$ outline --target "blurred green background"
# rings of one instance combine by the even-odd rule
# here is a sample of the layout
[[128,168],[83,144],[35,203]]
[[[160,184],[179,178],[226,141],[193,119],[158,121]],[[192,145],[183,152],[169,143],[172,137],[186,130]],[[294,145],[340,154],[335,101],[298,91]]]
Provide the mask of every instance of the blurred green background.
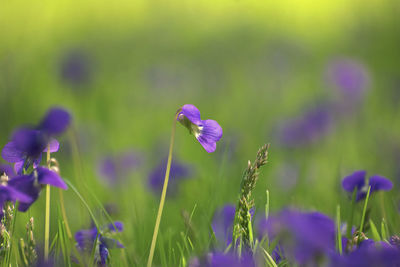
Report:
[[[203,119],[215,119],[222,127],[225,133],[214,154],[208,154],[184,128],[178,125],[174,154],[175,159],[193,166],[192,178],[180,182],[178,193],[167,199],[158,242],[167,248],[174,248],[177,258],[179,253],[180,232],[186,229],[181,211],[193,212],[193,226],[198,234],[194,245],[197,254],[208,248],[210,224],[215,209],[227,203],[236,203],[243,170],[262,144],[271,143],[269,164],[262,171],[256,190],[256,212],[263,213],[265,203],[265,190],[270,190],[271,210],[276,211],[285,206],[315,209],[334,216],[336,204],[341,204],[344,215],[348,201],[340,186],[341,179],[355,170],[366,169],[369,175],[380,174],[392,180],[396,187],[388,194],[376,194],[372,214],[381,219],[383,206],[392,211],[386,215],[394,232],[400,232],[400,220],[397,212],[400,171],[400,27],[400,6],[398,0],[343,1],[195,1],[43,1],[34,3],[1,0],[0,8],[0,146],[7,143],[14,128],[22,124],[36,124],[50,106],[64,106],[73,114],[73,126],[61,139],[61,151],[53,155],[59,160],[62,176],[70,180],[102,219],[98,202],[115,205],[112,217],[125,223],[125,232],[119,237],[127,248],[112,255],[125,253],[128,261],[141,265],[147,258],[159,197],[148,190],[147,178],[152,169],[166,156],[173,117],[177,109],[184,104],[194,104],[200,109]],[[297,146],[286,146],[280,140],[282,123],[294,121],[309,109],[318,106],[334,106],[333,121],[328,128],[310,142]],[[102,157],[131,150],[137,152],[142,162],[120,186],[110,186],[99,179],[98,164]],[[361,98],[350,103],[330,79],[330,68],[340,60],[361,67],[365,84]],[[73,232],[90,226],[90,218],[84,206],[70,189],[65,194],[68,215]],[[43,195],[27,214],[21,215],[21,228],[29,215],[36,217],[37,236],[43,236]],[[52,214],[57,215],[58,194],[53,193]],[[57,220],[53,216],[51,229],[54,236]],[[158,245],[155,263],[162,261]]]

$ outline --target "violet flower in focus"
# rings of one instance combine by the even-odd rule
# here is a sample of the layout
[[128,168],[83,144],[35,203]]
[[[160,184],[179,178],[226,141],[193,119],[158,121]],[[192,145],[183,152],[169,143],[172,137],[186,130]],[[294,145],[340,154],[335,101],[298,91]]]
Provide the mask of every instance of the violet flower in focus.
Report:
[[[168,188],[169,195],[172,195],[176,193],[178,185],[181,180],[186,179],[190,177],[192,173],[191,166],[181,163],[175,160],[172,160],[170,170],[170,176]],[[148,176],[148,185],[151,190],[157,194],[161,192],[163,187],[166,169],[166,159],[163,159],[154,169]]]
[[[118,240],[112,238],[113,233],[123,231],[123,223],[117,221],[113,224],[109,224],[104,228],[99,231],[96,227],[86,230],[81,230],[75,233],[75,239],[77,243],[77,247],[81,252],[91,253],[93,246],[96,245],[95,255],[95,259],[96,263],[100,266],[106,266],[109,253],[109,249],[118,248],[125,248]],[[95,244],[96,238],[97,240],[96,244]]]
[[186,104],[181,108],[177,118],[178,121],[189,130],[190,134],[193,134],[207,152],[210,153],[214,152],[216,148],[216,142],[220,140],[222,136],[223,132],[221,126],[214,120],[201,120],[200,112],[195,106],[190,104]]
[[342,181],[342,186],[344,190],[351,193],[357,188],[357,192],[356,201],[359,201],[365,198],[368,190],[368,187],[371,186],[370,195],[374,192],[379,190],[388,191],[392,189],[393,183],[388,179],[384,177],[377,175],[371,176],[368,180],[368,184],[366,178],[366,171],[360,170],[361,171],[356,171],[350,175],[346,176]]

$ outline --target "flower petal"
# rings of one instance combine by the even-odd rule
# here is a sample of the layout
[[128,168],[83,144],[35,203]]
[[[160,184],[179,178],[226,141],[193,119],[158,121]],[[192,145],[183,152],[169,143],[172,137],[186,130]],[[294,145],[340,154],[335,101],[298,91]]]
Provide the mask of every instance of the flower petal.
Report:
[[38,182],[41,184],[46,184],[61,188],[65,190],[69,188],[59,175],[55,172],[43,167],[39,167],[37,168],[38,178]]
[[376,175],[372,176],[371,176],[369,180],[369,184],[371,187],[371,192],[381,190],[388,191],[392,189],[393,185],[393,183],[388,179],[382,176]]
[[5,145],[1,153],[4,160],[10,163],[14,163],[23,160],[23,153],[21,150],[17,149],[15,142],[11,141]]
[[344,190],[349,192],[353,192],[355,188],[359,188],[358,189],[362,188],[365,184],[366,171],[362,170],[358,170],[360,171],[356,171],[350,175],[345,177],[342,181],[342,186]]
[[202,123],[203,127],[200,134],[197,138],[197,139],[207,152],[210,153],[214,152],[216,148],[216,142],[220,140],[222,136],[223,132],[221,127],[216,121],[212,120],[203,120]]
[[194,124],[198,125],[201,124],[200,111],[194,105],[190,104],[186,104],[180,109],[182,109],[179,115],[182,114]]
[[18,161],[20,162],[16,162],[14,165],[14,170],[16,174],[22,174],[22,172],[25,161]]
[[33,176],[34,175],[22,175],[13,178],[8,181],[8,187],[12,187],[18,191],[23,193],[31,198],[31,200],[26,202],[21,200],[19,206],[18,205],[18,210],[24,212],[29,209],[29,208],[33,203],[39,196],[40,191],[40,187],[36,186],[35,184],[35,180]]
[[58,151],[59,149],[59,143],[56,139],[52,138],[49,142],[46,147],[43,151],[43,152],[47,152],[47,148],[50,147],[50,152],[53,153]]
[[13,168],[12,167],[12,166],[4,164],[0,164],[0,176],[4,174],[4,173],[10,178],[12,178],[16,174]]
[[66,130],[69,125],[71,120],[71,116],[70,115],[65,109],[59,108],[56,107],[49,110],[46,115],[41,122],[39,128],[40,129],[45,132],[49,135],[56,135],[60,134]]
[[21,202],[31,202],[32,200],[32,198],[28,195],[24,193],[17,190],[10,186],[7,186],[6,189],[7,190],[9,195],[9,199],[12,201],[18,200]]

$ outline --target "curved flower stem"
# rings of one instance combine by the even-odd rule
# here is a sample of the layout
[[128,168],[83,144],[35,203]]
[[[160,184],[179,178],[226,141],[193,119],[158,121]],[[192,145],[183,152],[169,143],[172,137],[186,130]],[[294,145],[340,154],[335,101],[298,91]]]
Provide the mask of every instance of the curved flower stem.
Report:
[[[50,220],[50,185],[46,185],[46,195],[45,214],[45,235],[44,254],[44,258],[46,262],[48,260],[49,250],[49,240]],[[50,169],[50,145],[48,145],[47,150],[47,164]]]
[[167,164],[164,182],[161,197],[155,225],[150,251],[147,263],[147,267],[151,267],[157,238],[159,228],[162,214],[165,201],[166,194],[169,178],[171,164],[172,158],[172,153],[173,149],[174,141],[176,126],[177,117],[180,111],[181,110],[178,110],[174,118],[171,135]]

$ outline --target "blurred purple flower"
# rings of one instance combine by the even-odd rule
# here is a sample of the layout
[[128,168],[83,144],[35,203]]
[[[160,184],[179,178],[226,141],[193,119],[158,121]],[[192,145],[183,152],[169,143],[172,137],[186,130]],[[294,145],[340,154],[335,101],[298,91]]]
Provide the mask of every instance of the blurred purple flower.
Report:
[[369,85],[370,79],[367,71],[365,67],[360,63],[351,59],[338,59],[328,64],[327,71],[327,78],[328,82],[336,87],[339,91],[344,101],[357,101],[361,99]]
[[216,142],[220,140],[222,136],[223,132],[221,127],[216,121],[212,120],[201,120],[200,113],[198,109],[193,105],[187,104],[182,107],[177,118],[179,122],[189,130],[190,134],[193,134],[199,142],[204,148],[208,153],[214,152],[216,148]]
[[366,171],[360,170],[356,171],[350,175],[346,176],[342,181],[342,186],[344,190],[351,193],[357,188],[357,192],[356,201],[359,201],[365,198],[368,190],[368,187],[371,186],[370,194],[376,191],[382,190],[387,191],[391,190],[393,186],[392,182],[388,179],[384,177],[377,175],[371,176],[368,180],[368,185],[366,178]]
[[95,256],[95,262],[101,266],[106,266],[109,253],[109,249],[116,248],[124,248],[124,246],[118,241],[110,237],[112,233],[119,232],[123,232],[123,226],[122,222],[117,221],[113,224],[109,224],[100,231],[95,227],[87,230],[81,230],[75,233],[75,241],[76,239],[78,249],[83,252],[91,253],[97,237]]
[[[169,180],[168,191],[170,196],[175,194],[179,183],[182,179],[186,179],[190,177],[192,173],[191,166],[183,164],[172,159],[170,170],[170,176]],[[156,193],[160,193],[163,187],[166,169],[166,164],[167,160],[165,159],[160,162],[160,164],[148,175],[148,185],[151,190]]]
[[328,133],[331,129],[333,125],[333,117],[330,111],[330,104],[315,107],[306,111],[298,117],[294,119],[289,120],[281,124],[278,128],[278,137],[279,143],[284,146],[291,147],[297,147],[307,145],[314,143],[319,140]]
[[267,220],[265,219],[260,222],[259,228],[261,233],[268,236],[270,240],[278,238],[280,251],[284,251],[286,257],[291,260],[301,265],[314,262],[322,256],[335,250],[335,227],[334,223],[330,218],[323,214],[318,212],[302,212],[294,210],[283,210],[276,216],[270,216]]
[[67,53],[63,59],[62,59],[60,72],[62,80],[66,83],[74,86],[81,85],[85,84],[89,82],[91,78],[91,65],[88,56],[84,52],[80,51],[72,51]]
[[27,175],[23,175],[17,176],[13,178],[8,181],[8,185],[13,188],[23,193],[29,197],[29,199],[21,199],[18,208],[19,211],[24,211],[28,210],[31,205],[38,199],[42,186],[43,185],[49,185],[57,187],[66,190],[68,187],[59,175],[55,172],[44,167],[37,167],[31,174]]
[[189,267],[228,267],[226,266],[233,267],[255,267],[256,265],[254,260],[251,254],[247,253],[243,253],[241,258],[239,259],[236,254],[232,253],[212,252],[213,253],[208,253],[205,257],[201,258],[195,258],[190,261]]
[[104,178],[107,183],[111,185],[115,185],[120,183],[126,180],[127,176],[141,164],[141,159],[137,153],[131,152],[126,152],[113,156],[107,156],[102,159],[99,164],[98,169],[99,175]]
[[331,262],[331,266],[356,267],[370,267],[368,266],[395,267],[400,266],[400,251],[398,248],[394,247],[387,243],[382,241],[376,242],[369,239],[364,241],[360,244],[359,248],[347,255],[340,256],[336,254],[332,257]]
[[52,137],[55,135],[61,134],[68,126],[70,122],[70,116],[68,112],[60,108],[52,108],[47,113],[39,125],[39,126],[34,129],[30,128],[20,128],[14,133],[10,142],[5,145],[2,151],[2,158],[8,162],[14,163],[14,169],[17,174],[21,174],[23,169],[26,169],[33,165],[35,169],[40,163],[42,155],[42,152],[47,152],[47,148],[50,147],[50,152],[56,152],[59,148],[59,144],[57,140]]
[[227,204],[220,209],[215,212],[213,217],[212,224],[212,228],[216,238],[219,243],[224,244],[227,248],[232,241],[233,229],[233,225],[235,216],[235,212],[236,210],[235,206],[231,204]]

